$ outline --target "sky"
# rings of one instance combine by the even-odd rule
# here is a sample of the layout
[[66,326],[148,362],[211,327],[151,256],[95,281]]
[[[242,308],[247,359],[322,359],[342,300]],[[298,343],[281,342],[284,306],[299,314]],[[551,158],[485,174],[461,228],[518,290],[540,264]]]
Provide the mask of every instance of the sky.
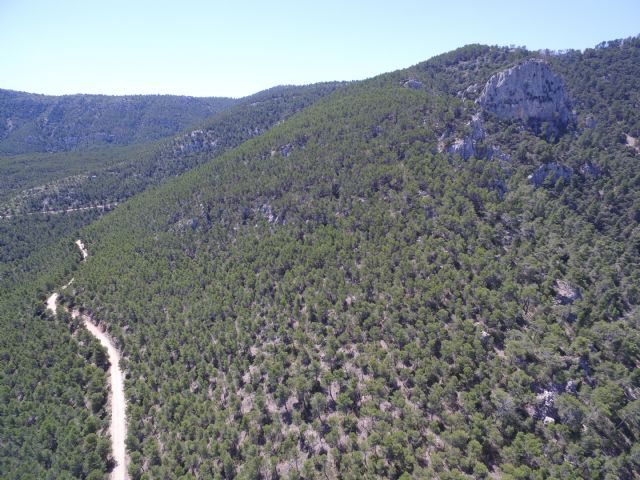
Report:
[[405,0],[401,1],[357,0],[274,0],[268,1],[220,0],[0,0],[0,88],[55,95],[79,93],[111,94],[164,94],[241,97],[280,84],[304,84],[335,80],[357,80],[409,66],[470,43],[525,46],[532,50],[586,49],[603,41],[640,35],[640,0],[563,0],[507,1]]

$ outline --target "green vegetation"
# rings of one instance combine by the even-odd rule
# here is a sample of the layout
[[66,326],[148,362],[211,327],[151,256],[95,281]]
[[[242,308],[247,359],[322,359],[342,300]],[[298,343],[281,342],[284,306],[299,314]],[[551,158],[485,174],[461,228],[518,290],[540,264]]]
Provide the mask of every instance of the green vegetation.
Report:
[[300,87],[277,87],[243,99],[236,106],[214,116],[190,132],[159,141],[125,147],[98,148],[53,154],[34,154],[0,157],[0,172],[5,182],[0,194],[0,215],[19,214],[43,211],[58,211],[100,205],[110,205],[121,202],[151,186],[158,185],[169,177],[178,175],[240,144],[250,138],[260,134],[331,92],[338,87],[339,83],[326,83]]
[[11,154],[68,151],[90,147],[142,143],[176,134],[234,105],[236,100],[225,98],[200,98],[158,95],[116,96],[92,95],[70,95],[55,97],[0,89],[0,154]]
[[[446,129],[461,129],[475,107],[456,96],[428,91],[430,75],[457,76],[456,63],[438,59],[411,70],[424,89],[405,89],[397,82],[406,72],[350,86],[308,108],[284,124],[225,155],[123,205],[83,233],[95,254],[79,274],[77,301],[108,321],[127,358],[132,477],[178,478],[184,475],[231,478],[318,477],[481,477],[499,471],[504,478],[629,477],[637,470],[637,368],[640,340],[637,329],[637,187],[640,173],[632,151],[615,138],[605,117],[595,130],[577,130],[552,143],[511,125],[487,121],[488,137],[515,158],[504,168],[499,161],[437,154],[438,135]],[[574,175],[570,184],[533,189],[526,176],[548,156],[578,168],[588,158],[602,175]],[[533,55],[527,52],[477,48],[466,82],[485,81],[489,73]],[[585,53],[597,66],[638,54],[637,44]],[[557,291],[561,280],[580,290],[581,298],[567,304]],[[582,62],[575,54],[550,58],[553,64]],[[618,78],[620,88],[638,87],[636,76]],[[568,80],[568,90],[580,100],[580,84]],[[604,143],[594,145],[586,139],[600,132]]]
[[[23,235],[34,249],[6,246],[11,281],[32,304],[30,323],[64,325],[38,315],[46,291],[74,276],[66,304],[82,305],[105,323],[122,352],[128,404],[130,478],[169,478],[439,478],[444,479],[637,478],[640,467],[640,333],[638,329],[640,294],[640,164],[627,136],[638,137],[640,121],[640,39],[628,39],[585,51],[558,54],[472,45],[407,69],[338,88],[322,85],[295,105],[255,100],[216,116],[206,128],[163,144],[152,163],[140,162],[141,184],[123,167],[118,184],[105,182],[94,199],[123,199],[151,186],[78,232],[92,254],[81,266],[72,242],[77,229],[89,223],[89,213],[75,224],[71,216],[49,217],[58,228],[38,246],[45,218],[15,218],[5,235]],[[562,76],[577,115],[562,133],[543,124],[537,131],[483,114],[483,130],[468,160],[446,149],[456,139],[472,135],[476,96],[491,74],[541,55]],[[17,406],[10,406],[1,429],[15,428],[17,439],[35,432],[37,454],[60,465],[79,450],[49,453],[45,423],[35,422],[32,430],[13,423]],[[54,348],[56,358],[85,357],[84,367],[98,358],[89,343],[70,346],[69,332],[62,328],[50,331],[66,345]],[[543,165],[562,165],[570,174],[535,185],[528,177]],[[26,329],[5,316],[10,334],[5,356],[21,355],[19,338]],[[38,379],[26,361],[23,373],[7,369],[2,391],[16,403],[15,374]],[[14,472],[30,453],[2,447],[2,470]],[[68,388],[87,394],[94,376],[87,374]],[[55,263],[38,271],[40,254],[55,255]],[[87,430],[83,445],[98,446],[103,432],[95,440]],[[27,307],[9,306],[14,315]],[[89,470],[69,474],[84,478]]]
[[[79,229],[101,216],[100,209],[57,214],[24,215],[44,210],[55,211],[99,205],[121,200],[181,172],[262,132],[335,89],[338,84],[320,84],[307,87],[279,87],[249,97],[238,107],[223,116],[214,117],[198,129],[195,135],[190,133],[162,141],[124,147],[98,148],[59,153],[35,153],[0,157],[0,172],[4,181],[0,197],[4,201],[2,214],[18,215],[0,220],[0,278],[2,331],[7,333],[2,340],[3,376],[2,437],[12,439],[2,447],[0,470],[11,478],[102,478],[111,465],[105,405],[106,379],[103,370],[94,366],[106,358],[101,346],[62,311],[55,320],[45,309],[44,297],[69,280],[79,263],[80,255],[73,243]],[[195,143],[207,137],[211,142]]]
[[[149,150],[158,147],[157,142],[140,146],[126,147],[109,147],[69,152],[47,153],[33,153],[0,157],[0,174],[3,180],[3,187],[0,193],[0,200],[5,202],[5,210],[11,208],[18,211],[38,211],[47,207],[50,197],[56,193],[62,184],[77,187],[97,179],[92,177],[98,173],[135,159],[139,159],[149,154]],[[71,200],[66,202],[59,201],[52,204],[71,208],[75,205]]]
[[0,341],[0,357],[2,361],[0,372],[0,470],[3,478],[14,479],[102,478],[111,465],[111,447],[108,435],[107,390],[104,359],[106,354],[101,345],[83,330],[60,309],[56,318],[45,310],[45,297],[70,277],[77,266],[79,255],[70,235],[89,221],[93,214],[87,213],[73,216],[3,220],[0,224]]

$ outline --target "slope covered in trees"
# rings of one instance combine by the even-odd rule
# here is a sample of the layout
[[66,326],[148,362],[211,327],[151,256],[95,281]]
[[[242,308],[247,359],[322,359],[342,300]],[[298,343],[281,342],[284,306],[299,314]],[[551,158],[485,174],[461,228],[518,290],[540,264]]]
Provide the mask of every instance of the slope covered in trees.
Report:
[[238,101],[230,98],[201,98],[161,95],[116,96],[94,95],[80,95],[48,96],[0,89],[0,154],[10,154],[69,151],[88,147],[136,144],[158,139],[176,134],[234,105]]
[[[154,185],[101,218],[93,211],[57,216],[20,216],[0,222],[2,354],[3,359],[1,428],[0,470],[15,478],[103,477],[109,466],[105,434],[103,351],[66,318],[52,319],[43,312],[46,293],[74,277],[66,303],[86,308],[107,326],[122,351],[128,401],[130,478],[636,478],[640,466],[639,231],[639,183],[640,41],[631,39],[560,54],[472,45],[409,68],[338,88],[335,84],[271,90],[213,117],[207,125],[101,171],[98,158],[87,179],[49,190],[47,204],[62,206],[126,198]],[[531,62],[561,78],[573,112],[559,128],[554,117],[528,122],[501,118],[476,102],[490,78]],[[74,241],[80,231],[93,255],[81,265]],[[531,103],[548,101],[544,88]]]
[[[4,181],[0,195],[3,202],[2,214],[14,216],[0,219],[0,324],[4,333],[0,350],[3,358],[2,438],[11,439],[1,445],[0,470],[10,478],[102,478],[112,464],[108,434],[108,415],[104,405],[107,397],[105,355],[98,343],[62,311],[55,320],[45,309],[45,297],[62,284],[69,281],[80,259],[72,243],[80,228],[96,220],[103,212],[98,209],[58,213],[62,210],[90,207],[124,199],[219,154],[249,138],[257,135],[335,89],[339,83],[297,87],[278,87],[249,97],[225,116],[214,116],[194,132],[159,142],[123,147],[97,148],[70,152],[6,156],[0,159],[0,173]],[[43,210],[55,212],[51,214],[25,215]]]
[[67,210],[95,205],[111,205],[122,201],[151,186],[158,185],[169,177],[178,175],[261,133],[338,88],[340,83],[325,83],[299,87],[286,86],[270,89],[237,101],[235,106],[215,115],[188,132],[162,140],[124,147],[104,147],[70,152],[29,154],[0,157],[0,174],[3,178],[3,185],[0,191],[0,215],[21,214],[28,212]]
[[71,235],[96,217],[90,212],[54,220],[43,218],[13,219],[0,222],[0,354],[1,362],[0,377],[0,471],[3,479],[104,478],[111,465],[111,452],[108,434],[106,353],[98,342],[61,311],[55,319],[45,309],[45,298],[55,287],[69,280],[80,259]]
[[[195,131],[158,142],[122,147],[107,147],[69,152],[14,155],[0,158],[2,215],[14,215],[0,220],[0,326],[3,333],[0,351],[3,360],[0,435],[5,441],[0,449],[0,470],[5,478],[103,478],[112,465],[108,428],[105,352],[80,325],[60,310],[57,319],[45,310],[45,299],[52,291],[70,280],[80,261],[79,253],[73,244],[79,229],[97,219],[103,212],[98,209],[83,209],[95,205],[103,205],[111,199],[122,200],[217,155],[251,137],[259,134],[336,88],[339,84],[322,84],[306,87],[279,87],[249,97],[225,116],[213,116]],[[44,210],[55,214],[30,214]],[[78,208],[82,209],[67,213],[58,212]],[[198,144],[204,137],[211,140]]]
[[[639,337],[638,153],[628,139],[637,135],[640,42],[632,39],[585,51],[554,54],[481,46],[467,47],[416,66],[343,88],[260,136],[166,184],[137,196],[83,232],[94,255],[77,273],[73,300],[105,320],[123,351],[128,378],[131,478],[427,478],[633,478],[640,467]],[[541,122],[535,128],[483,112],[474,100],[491,75],[538,57],[562,77],[576,114],[563,130]],[[460,150],[468,139],[473,149]]]

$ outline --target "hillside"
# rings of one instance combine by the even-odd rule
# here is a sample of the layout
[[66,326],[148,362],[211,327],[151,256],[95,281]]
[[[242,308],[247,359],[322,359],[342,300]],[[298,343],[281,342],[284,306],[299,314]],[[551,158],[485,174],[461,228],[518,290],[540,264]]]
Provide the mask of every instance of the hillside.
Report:
[[110,468],[110,441],[106,434],[108,422],[107,402],[108,396],[105,371],[105,353],[96,341],[63,314],[54,319],[45,314],[45,298],[62,278],[66,282],[79,261],[79,253],[69,236],[95,218],[94,212],[80,213],[60,221],[32,217],[0,222],[0,356],[2,360],[0,376],[0,471],[3,478],[19,479],[62,478],[104,478],[104,472]]
[[234,105],[237,100],[226,98],[203,98],[157,95],[118,96],[86,95],[48,96],[0,89],[0,154],[12,154],[68,151],[90,147],[114,145],[128,145],[145,142],[176,134]]
[[637,478],[639,427],[638,374],[640,338],[638,332],[638,153],[628,138],[637,138],[640,43],[634,38],[585,51],[556,54],[472,45],[406,70],[355,83],[314,104],[277,127],[181,177],[124,204],[82,233],[94,255],[78,273],[74,301],[101,317],[119,343],[126,359],[132,478],[220,477],[225,478],[481,478]]
[[[246,98],[224,116],[214,115],[188,133],[138,145],[84,149],[67,152],[13,155],[0,158],[0,214],[12,216],[0,219],[0,324],[3,335],[0,346],[3,368],[0,372],[2,403],[0,410],[0,437],[9,440],[0,444],[0,470],[4,478],[104,478],[104,472],[112,468],[114,460],[110,453],[108,395],[105,372],[108,367],[107,352],[81,327],[82,322],[73,320],[60,309],[55,319],[46,311],[44,300],[55,288],[68,283],[79,264],[79,254],[73,243],[80,228],[94,221],[104,213],[97,205],[113,208],[114,204],[212,158],[262,132],[335,89],[339,83],[295,87],[277,87]],[[36,214],[44,210],[50,214]]]
[[176,176],[260,134],[341,86],[337,82],[302,86],[286,86],[276,87],[239,100],[234,105],[196,125],[189,131],[142,144],[118,147],[104,147],[68,152],[28,154],[0,157],[0,174],[4,179],[0,191],[0,215],[45,211],[60,211],[98,205],[115,205],[151,186],[158,185],[169,177]]
[[[640,311],[640,163],[640,39],[607,42],[591,50],[556,53],[471,45],[405,69],[347,85],[329,84],[269,91],[218,114],[200,128],[160,143],[143,155],[94,172],[97,188],[84,180],[44,192],[50,206],[129,199],[102,217],[92,210],[62,219],[18,216],[3,223],[0,318],[3,323],[2,419],[0,467],[11,478],[41,478],[45,475],[100,479],[111,466],[105,439],[104,351],[76,323],[44,313],[45,294],[74,277],[61,302],[98,318],[121,350],[127,401],[129,478],[325,478],[438,478],[443,479],[640,478]],[[82,264],[72,241],[82,237],[91,255]],[[32,196],[24,209],[40,206],[44,197]],[[63,364],[75,381],[65,386]]]

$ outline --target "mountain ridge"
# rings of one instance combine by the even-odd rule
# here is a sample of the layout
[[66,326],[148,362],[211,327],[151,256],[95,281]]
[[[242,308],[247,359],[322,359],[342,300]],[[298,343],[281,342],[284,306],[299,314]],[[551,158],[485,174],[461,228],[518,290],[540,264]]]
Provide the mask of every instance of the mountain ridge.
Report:
[[0,154],[67,151],[89,146],[102,145],[128,145],[158,139],[181,131],[233,105],[235,100],[227,98],[204,98],[161,95],[111,96],[105,95],[87,95],[83,94],[56,96],[43,95],[0,89]]

